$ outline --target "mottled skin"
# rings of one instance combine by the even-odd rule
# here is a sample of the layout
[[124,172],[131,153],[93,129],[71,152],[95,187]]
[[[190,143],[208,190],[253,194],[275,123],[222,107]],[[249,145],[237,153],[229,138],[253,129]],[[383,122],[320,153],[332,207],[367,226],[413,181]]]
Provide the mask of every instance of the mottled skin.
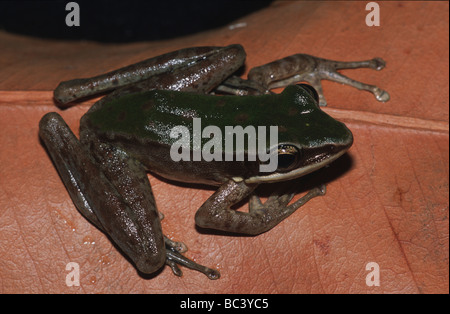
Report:
[[[197,211],[195,221],[201,227],[246,234],[258,234],[269,230],[313,197],[325,194],[324,186],[317,187],[292,204],[288,205],[295,194],[289,191],[275,194],[263,204],[253,192],[260,183],[286,181],[309,173],[330,163],[343,154],[352,145],[352,134],[343,124],[333,119],[319,109],[318,102],[322,94],[304,86],[289,86],[279,95],[270,95],[269,88],[292,83],[297,77],[310,82],[334,76],[336,67],[380,67],[382,63],[378,59],[356,63],[342,63],[301,55],[286,58],[249,71],[249,81],[230,76],[244,64],[245,52],[239,44],[226,47],[209,47],[189,48],[170,53],[90,79],[80,79],[61,83],[55,91],[55,97],[64,107],[74,100],[107,91],[114,91],[95,103],[82,119],[80,125],[79,141],[56,112],[47,114],[40,121],[40,135],[77,209],[92,223],[110,237],[133,262],[138,270],[144,273],[153,273],[167,263],[177,275],[182,275],[178,264],[203,272],[211,279],[219,278],[218,271],[195,263],[180,254],[187,249],[182,243],[174,242],[163,236],[159,216],[146,172],[151,171],[169,179],[217,185],[218,189]],[[167,132],[175,125],[184,124],[190,125],[194,116],[222,128],[228,125],[279,126],[278,169],[271,173],[258,173],[258,162],[243,161],[175,162],[168,156],[171,143]],[[233,211],[231,207],[250,195],[249,212]],[[249,96],[227,96],[201,95],[213,91]]]
[[313,86],[319,94],[319,106],[326,106],[326,101],[322,91],[321,80],[325,79],[352,86],[361,90],[366,90],[372,92],[378,101],[387,102],[390,97],[388,93],[375,86],[362,83],[351,79],[337,72],[340,69],[348,69],[365,67],[380,70],[385,67],[385,62],[380,58],[375,58],[371,60],[352,62],[345,62],[328,60],[304,54],[296,54],[283,59],[274,61],[265,65],[251,69],[248,75],[249,80],[260,82],[269,89],[274,88],[281,87],[298,82],[307,82]]

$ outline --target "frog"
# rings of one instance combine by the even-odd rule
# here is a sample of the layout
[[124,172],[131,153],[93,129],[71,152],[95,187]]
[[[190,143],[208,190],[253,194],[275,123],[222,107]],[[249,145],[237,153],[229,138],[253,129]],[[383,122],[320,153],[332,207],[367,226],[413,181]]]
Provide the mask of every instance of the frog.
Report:
[[[245,64],[246,54],[242,45],[235,44],[224,47],[209,46],[186,48],[148,59],[98,76],[61,82],[54,92],[54,98],[61,108],[67,108],[87,98],[103,93],[107,95],[95,102],[80,120],[80,130],[78,139],[57,112],[46,113],[39,122],[39,136],[58,172],[76,208],[91,223],[104,233],[129,260],[141,275],[155,274],[168,265],[176,276],[182,276],[180,265],[200,272],[213,280],[221,277],[218,270],[197,263],[186,257],[187,246],[164,235],[161,224],[164,215],[158,210],[148,177],[149,172],[168,180],[193,184],[205,184],[218,188],[200,207],[194,215],[197,227],[235,234],[256,235],[269,231],[310,200],[325,193],[326,189],[324,184],[315,187],[292,203],[295,194],[294,190],[280,191],[276,184],[293,180],[327,166],[347,152],[353,142],[353,135],[344,123],[334,119],[321,109],[326,103],[320,83],[320,79],[329,79],[372,92],[379,101],[388,101],[388,93],[375,86],[353,81],[336,72],[342,68],[368,67],[379,70],[385,66],[381,58],[364,61],[350,62],[332,61],[302,54],[295,55],[251,69],[246,80],[236,75]],[[175,160],[169,155],[177,138],[171,133],[177,125],[192,128],[194,119],[200,119],[205,125],[213,125],[224,132],[227,126],[275,128],[277,135],[276,143],[264,141],[258,157],[239,160]],[[255,189],[262,184],[273,186],[275,191],[263,204]],[[271,152],[276,158],[276,167],[268,171],[261,171],[268,161],[262,158],[262,152]],[[231,149],[230,155],[240,154],[251,157],[248,148]],[[236,210],[232,207],[247,199],[248,211]],[[190,156],[195,155],[195,147],[188,146]],[[281,93],[272,92],[277,87],[285,87]]]

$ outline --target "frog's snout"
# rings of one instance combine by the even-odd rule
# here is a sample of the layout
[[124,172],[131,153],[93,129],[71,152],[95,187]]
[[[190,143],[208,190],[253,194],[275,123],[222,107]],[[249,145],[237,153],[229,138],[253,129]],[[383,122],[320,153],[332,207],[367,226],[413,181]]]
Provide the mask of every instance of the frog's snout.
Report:
[[345,139],[342,144],[344,149],[347,150],[351,147],[354,141],[353,135],[351,131],[345,126],[347,135],[344,137]]

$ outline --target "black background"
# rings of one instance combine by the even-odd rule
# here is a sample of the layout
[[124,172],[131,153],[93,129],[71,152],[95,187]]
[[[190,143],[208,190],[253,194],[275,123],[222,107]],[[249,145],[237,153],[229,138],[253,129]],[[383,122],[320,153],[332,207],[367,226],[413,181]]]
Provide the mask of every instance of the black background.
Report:
[[226,25],[234,20],[267,6],[273,0],[200,0],[178,1],[173,0],[151,1],[138,0],[116,1],[97,0],[99,1],[75,0],[80,8],[80,27],[68,27],[65,23],[66,15],[71,13],[64,8],[72,0],[36,1],[0,1],[0,28],[10,32],[39,37],[47,38],[76,40],[81,39],[108,42],[125,42],[168,39],[182,36]]

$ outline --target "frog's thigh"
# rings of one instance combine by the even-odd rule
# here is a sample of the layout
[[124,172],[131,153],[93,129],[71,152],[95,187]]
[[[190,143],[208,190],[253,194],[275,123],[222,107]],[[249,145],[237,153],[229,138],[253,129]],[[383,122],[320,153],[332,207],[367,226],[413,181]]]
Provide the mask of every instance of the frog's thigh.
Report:
[[[95,206],[88,196],[95,194],[97,190],[106,188],[104,185],[105,180],[99,168],[90,155],[86,153],[80,143],[59,114],[52,112],[43,116],[39,124],[39,136],[45,145],[72,200],[79,211],[92,223],[102,230],[104,229],[93,210],[92,206]],[[91,183],[84,186],[83,182]]]

